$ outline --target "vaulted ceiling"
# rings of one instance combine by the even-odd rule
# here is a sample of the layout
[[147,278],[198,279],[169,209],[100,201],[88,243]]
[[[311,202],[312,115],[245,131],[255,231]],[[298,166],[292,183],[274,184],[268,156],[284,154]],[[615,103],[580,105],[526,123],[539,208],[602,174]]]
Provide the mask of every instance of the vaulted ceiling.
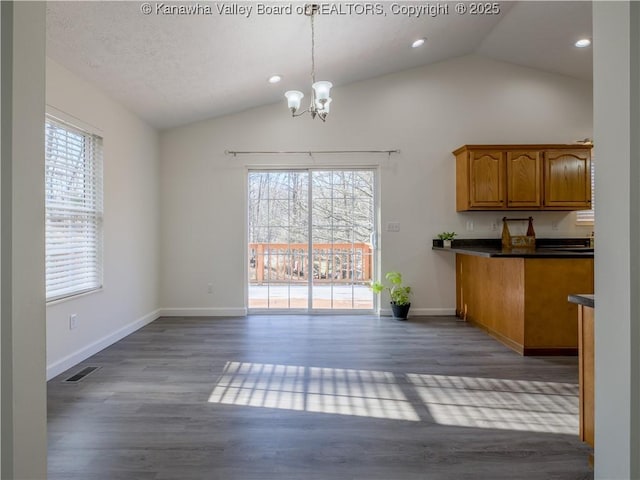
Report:
[[[145,14],[143,2],[55,1],[47,5],[47,56],[96,85],[155,127],[163,129],[279,101],[285,103],[283,92],[290,89],[299,89],[308,94],[310,89],[311,36],[309,17],[295,13],[296,6],[304,6],[304,2],[150,2],[151,14]],[[430,3],[448,7],[448,13],[415,17],[397,11],[404,7],[424,5],[416,2],[379,2],[380,14],[344,14],[357,3],[329,3],[325,13],[316,17],[316,78],[333,81],[335,88],[353,82],[473,53],[505,61],[588,80],[592,74],[591,48],[579,49],[573,45],[578,38],[591,37],[591,2],[531,2],[499,2],[500,14],[486,15],[457,14],[453,2]],[[269,14],[258,11],[259,5],[292,5],[293,14]],[[198,14],[167,14],[166,6],[191,6]],[[428,41],[420,48],[410,48],[411,41],[424,36]],[[283,75],[283,82],[273,85],[266,81],[273,74]],[[225,8],[237,9],[229,12],[220,12]]]

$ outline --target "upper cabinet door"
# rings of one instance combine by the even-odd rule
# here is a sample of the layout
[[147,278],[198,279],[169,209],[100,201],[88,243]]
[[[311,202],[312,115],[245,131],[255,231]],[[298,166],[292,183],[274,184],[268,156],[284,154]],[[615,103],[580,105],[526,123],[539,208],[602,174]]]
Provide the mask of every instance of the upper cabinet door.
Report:
[[469,204],[471,208],[505,208],[504,152],[500,151],[469,151],[469,187],[470,193]]
[[574,209],[591,209],[591,184],[590,173],[591,167],[590,150],[546,150],[545,155],[545,177],[544,181],[545,189],[544,197],[545,201],[544,206],[563,208],[570,207]]
[[534,209],[539,208],[542,204],[542,155],[541,151],[509,151],[506,153],[507,175],[507,204],[508,208]]

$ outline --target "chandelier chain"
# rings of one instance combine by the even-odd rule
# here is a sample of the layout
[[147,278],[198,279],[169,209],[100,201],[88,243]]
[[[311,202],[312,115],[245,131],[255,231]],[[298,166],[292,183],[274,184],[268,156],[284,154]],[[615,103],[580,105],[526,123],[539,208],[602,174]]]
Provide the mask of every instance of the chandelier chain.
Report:
[[313,11],[310,16],[311,24],[311,54],[312,66],[311,71],[312,83],[315,83],[315,41],[314,20],[314,16]]
[[311,36],[311,72],[312,88],[310,98],[311,99],[309,107],[303,111],[300,111],[300,102],[304,95],[303,93],[297,90],[292,90],[285,92],[289,108],[293,117],[298,117],[309,112],[312,119],[319,118],[324,122],[329,112],[329,104],[331,103],[330,90],[333,85],[328,81],[316,82],[315,73],[315,13],[319,13],[319,6],[316,4],[310,4],[305,6],[304,14],[310,16]]

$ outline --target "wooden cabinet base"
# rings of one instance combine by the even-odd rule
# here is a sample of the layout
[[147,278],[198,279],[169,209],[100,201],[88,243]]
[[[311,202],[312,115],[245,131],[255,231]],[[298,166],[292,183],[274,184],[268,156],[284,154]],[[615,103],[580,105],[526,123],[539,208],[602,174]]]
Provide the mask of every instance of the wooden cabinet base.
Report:
[[593,258],[570,259],[493,258],[456,254],[457,313],[460,317],[481,328],[510,348],[523,355],[578,355],[577,305],[566,302],[568,295],[577,291],[593,293]]
[[580,350],[576,347],[526,347],[499,333],[491,330],[479,323],[467,318],[467,322],[483,330],[493,337],[519,354],[525,356],[577,356]]
[[579,338],[579,346],[580,350],[579,359],[579,383],[580,393],[579,400],[580,422],[580,439],[594,447],[594,427],[595,423],[594,418],[594,309],[580,304],[578,314]]

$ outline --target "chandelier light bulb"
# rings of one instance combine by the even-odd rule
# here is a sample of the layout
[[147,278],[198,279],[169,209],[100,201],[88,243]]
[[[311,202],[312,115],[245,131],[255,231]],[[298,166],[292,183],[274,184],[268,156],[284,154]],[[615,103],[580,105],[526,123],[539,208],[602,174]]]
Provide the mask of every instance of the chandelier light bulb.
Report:
[[291,109],[295,112],[300,108],[300,104],[302,99],[305,95],[299,91],[294,90],[285,92],[285,97],[287,98],[288,104],[289,109]]
[[313,84],[312,87],[315,93],[315,98],[320,101],[327,100],[330,96],[330,90],[332,86],[333,86],[331,82],[327,81],[318,81]]
[[330,97],[322,102],[316,99],[316,107],[319,112],[327,114],[330,112],[330,104],[332,100]]
[[412,43],[411,47],[413,48],[417,48],[423,45],[425,45],[424,44],[426,40],[425,38],[419,38]]

